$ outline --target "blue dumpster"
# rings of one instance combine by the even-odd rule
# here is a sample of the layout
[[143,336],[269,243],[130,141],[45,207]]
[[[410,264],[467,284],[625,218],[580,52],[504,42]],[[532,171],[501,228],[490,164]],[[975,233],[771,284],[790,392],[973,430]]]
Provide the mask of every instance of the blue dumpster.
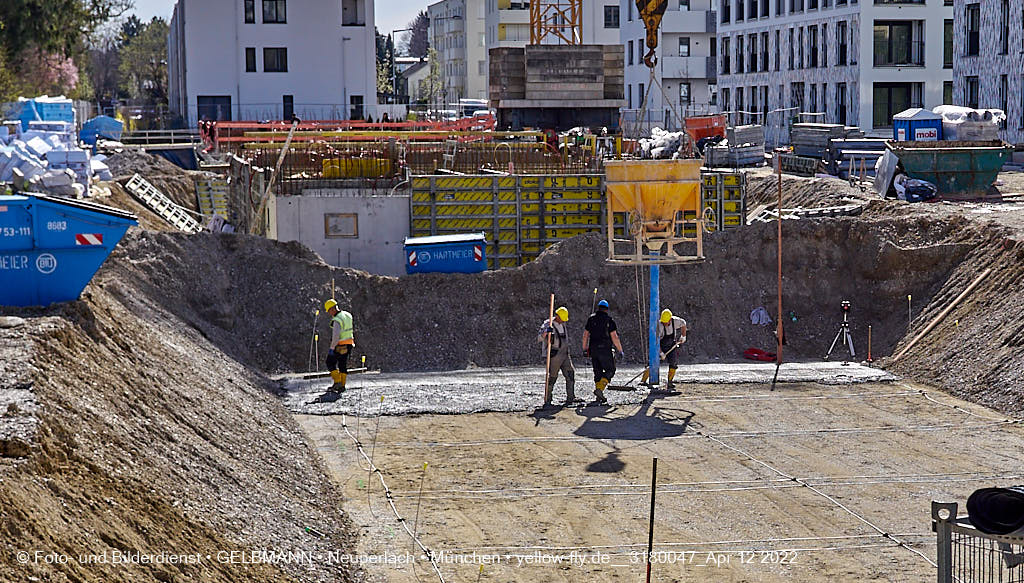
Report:
[[129,227],[137,224],[135,216],[119,209],[75,200],[38,195],[0,196],[0,306],[32,306],[76,300]]
[[406,257],[406,270],[408,274],[433,272],[444,273],[473,273],[486,271],[486,239],[483,233],[417,237],[406,238],[404,246]]

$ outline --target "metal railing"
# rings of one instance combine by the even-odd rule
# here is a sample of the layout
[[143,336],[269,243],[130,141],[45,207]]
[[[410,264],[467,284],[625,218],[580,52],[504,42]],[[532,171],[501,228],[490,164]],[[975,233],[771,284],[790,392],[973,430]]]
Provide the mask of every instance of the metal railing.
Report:
[[937,538],[937,583],[1024,583],[1024,536],[994,535],[983,533],[973,526],[967,517],[957,518],[958,505],[954,503],[944,503],[932,501],[932,526]]
[[923,66],[924,66],[924,41],[912,41],[903,43],[874,42],[873,63],[875,67]]

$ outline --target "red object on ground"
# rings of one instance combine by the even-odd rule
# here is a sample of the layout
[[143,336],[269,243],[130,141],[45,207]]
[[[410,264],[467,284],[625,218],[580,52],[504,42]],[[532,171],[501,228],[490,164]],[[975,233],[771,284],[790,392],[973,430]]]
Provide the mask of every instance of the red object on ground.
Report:
[[690,134],[694,141],[707,137],[714,136],[726,137],[726,116],[723,114],[710,115],[690,117],[685,118],[685,129]]
[[743,357],[747,359],[759,361],[772,362],[776,360],[777,356],[775,353],[771,353],[757,348],[748,348],[743,353]]

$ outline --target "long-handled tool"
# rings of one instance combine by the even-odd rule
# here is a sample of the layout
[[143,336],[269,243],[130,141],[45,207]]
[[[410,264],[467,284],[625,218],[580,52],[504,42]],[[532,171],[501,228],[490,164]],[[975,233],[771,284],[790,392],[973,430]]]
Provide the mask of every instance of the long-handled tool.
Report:
[[[551,383],[551,374],[550,369],[551,355],[552,333],[548,333],[546,345],[547,351],[545,374],[544,401],[543,405],[545,406],[549,404],[551,400],[551,394],[552,390]],[[554,312],[554,296],[553,292],[550,296],[549,318],[548,320],[549,324],[553,324]]]
[[[646,367],[635,375],[624,385],[609,385],[605,388],[612,390],[623,391],[634,391],[638,387],[632,386],[632,383],[642,376],[645,373],[649,373],[649,367]],[[681,345],[684,341],[682,338],[663,354],[666,356]]]

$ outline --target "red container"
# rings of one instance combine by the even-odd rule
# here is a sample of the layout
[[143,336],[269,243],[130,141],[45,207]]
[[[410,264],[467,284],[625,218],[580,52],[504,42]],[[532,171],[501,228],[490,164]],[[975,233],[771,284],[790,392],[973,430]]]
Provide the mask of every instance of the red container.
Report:
[[695,141],[706,137],[715,136],[720,136],[725,137],[726,133],[726,116],[722,114],[698,116],[685,118],[685,126],[686,130]]

